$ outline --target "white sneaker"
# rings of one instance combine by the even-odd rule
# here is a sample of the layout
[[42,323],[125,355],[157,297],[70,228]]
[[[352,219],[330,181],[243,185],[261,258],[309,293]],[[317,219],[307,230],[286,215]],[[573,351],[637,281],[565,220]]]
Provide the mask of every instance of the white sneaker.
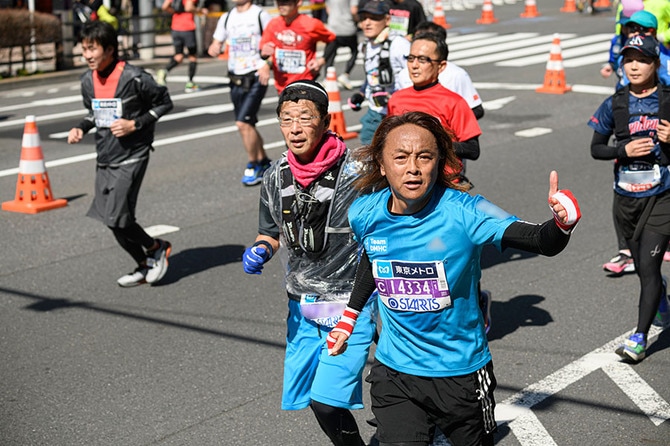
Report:
[[123,276],[117,280],[118,285],[122,287],[132,287],[147,283],[146,279],[149,269],[145,267],[139,266],[131,273],[127,274]]
[[159,69],[156,74],[156,80],[157,84],[162,86],[166,86],[166,81],[167,71],[164,69]]
[[147,264],[149,267],[146,277],[146,281],[150,284],[156,283],[164,277],[168,268],[168,258],[171,252],[171,243],[161,239],[156,239],[159,243],[159,247],[155,250],[147,253]]
[[338,76],[337,80],[340,86],[347,90],[352,90],[353,86],[350,81],[349,78],[348,74],[345,73]]

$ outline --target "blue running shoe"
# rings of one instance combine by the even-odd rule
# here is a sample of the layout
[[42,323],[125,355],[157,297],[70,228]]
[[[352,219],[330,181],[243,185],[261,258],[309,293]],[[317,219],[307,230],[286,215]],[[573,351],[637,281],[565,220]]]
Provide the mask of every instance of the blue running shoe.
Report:
[[614,352],[628,362],[640,362],[646,355],[646,344],[645,335],[642,333],[634,333],[621,345]]
[[249,162],[246,168],[242,179],[242,183],[247,186],[252,186],[258,184],[262,181],[262,177],[265,171],[269,168],[270,164],[270,160],[267,160],[259,162]]

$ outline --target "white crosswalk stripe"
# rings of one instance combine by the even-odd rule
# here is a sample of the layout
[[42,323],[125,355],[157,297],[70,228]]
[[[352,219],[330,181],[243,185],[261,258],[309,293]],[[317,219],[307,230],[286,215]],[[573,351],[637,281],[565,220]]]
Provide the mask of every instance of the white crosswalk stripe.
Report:
[[[493,32],[481,32],[469,34],[449,34],[448,40],[449,48],[449,60],[463,67],[479,65],[492,64],[498,67],[518,68],[547,63],[555,33],[543,34],[535,32],[523,32],[507,34],[501,34]],[[563,66],[569,68],[591,65],[599,65],[608,61],[612,34],[604,33],[582,36],[572,33],[559,33]],[[349,59],[349,50],[341,47],[336,58],[336,62],[343,62]],[[359,51],[358,64],[362,64],[362,55]]]

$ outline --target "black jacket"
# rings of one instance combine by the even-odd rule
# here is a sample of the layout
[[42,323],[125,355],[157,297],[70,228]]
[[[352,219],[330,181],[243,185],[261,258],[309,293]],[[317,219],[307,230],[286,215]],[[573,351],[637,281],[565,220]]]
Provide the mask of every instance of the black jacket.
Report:
[[[114,137],[109,128],[97,128],[96,137],[97,164],[102,167],[118,165],[136,161],[147,157],[152,146],[156,121],[172,109],[173,105],[166,87],[158,85],[151,76],[141,68],[126,63],[117,86],[115,97],[121,99],[123,110],[122,115],[124,119],[135,120],[137,131],[121,138]],[[91,103],[94,96],[94,91],[92,71],[88,70],[81,77],[82,85],[81,89],[84,105],[89,111],[89,115],[76,126],[86,133],[96,126]]]

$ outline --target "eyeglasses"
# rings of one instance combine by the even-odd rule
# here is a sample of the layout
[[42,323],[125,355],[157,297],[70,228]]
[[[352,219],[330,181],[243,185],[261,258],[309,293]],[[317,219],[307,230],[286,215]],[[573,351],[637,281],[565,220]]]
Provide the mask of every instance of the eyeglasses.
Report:
[[302,127],[306,126],[310,126],[315,119],[320,119],[320,116],[312,116],[302,115],[304,116],[294,117],[295,118],[289,117],[279,117],[277,118],[279,122],[280,127],[290,127],[296,122]]
[[429,57],[425,56],[417,56],[413,55],[408,55],[403,57],[407,60],[407,62],[413,63],[416,59],[420,64],[435,63],[440,63],[440,61],[438,60],[434,60]]
[[629,28],[631,34],[632,33],[648,34],[652,34],[657,30],[654,28],[644,27],[640,25],[636,24],[630,24],[626,26]]

